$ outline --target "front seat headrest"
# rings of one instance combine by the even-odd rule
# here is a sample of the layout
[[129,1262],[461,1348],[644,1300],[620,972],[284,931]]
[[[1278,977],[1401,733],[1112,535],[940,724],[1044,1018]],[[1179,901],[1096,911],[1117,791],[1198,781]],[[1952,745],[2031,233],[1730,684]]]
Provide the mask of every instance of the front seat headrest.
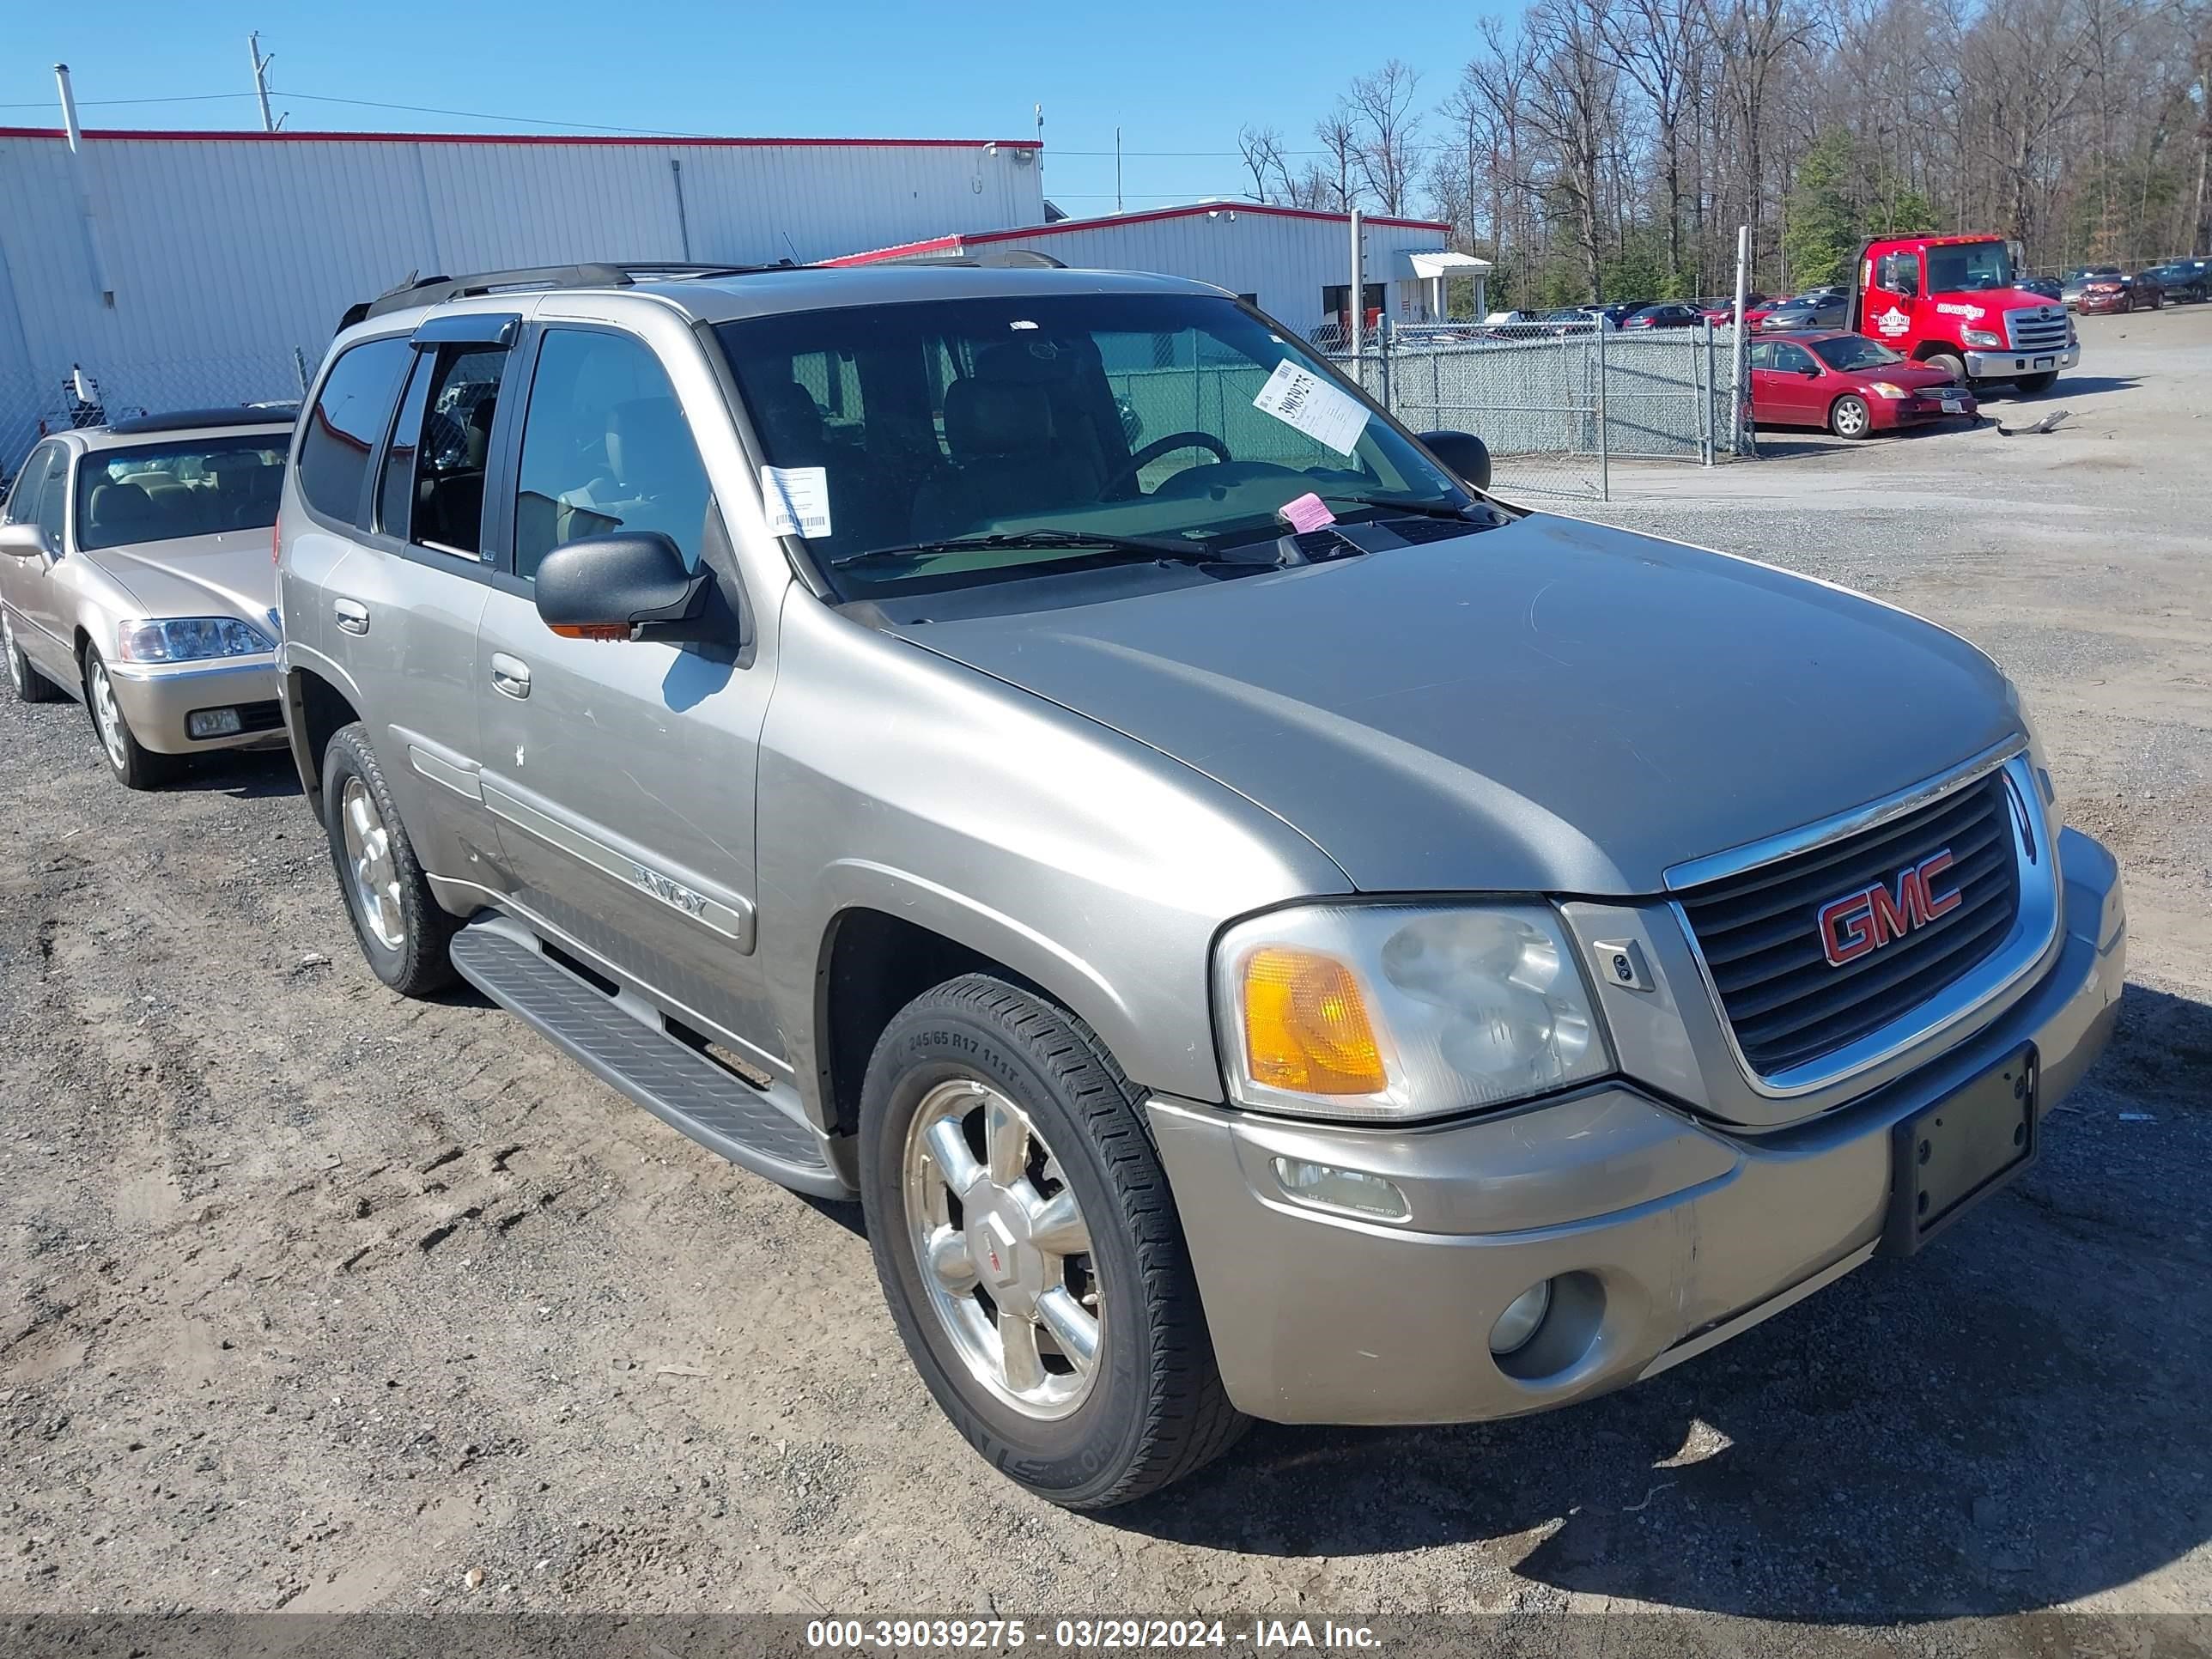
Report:
[[1052,441],[1053,428],[1050,403],[1042,387],[1030,385],[989,382],[972,379],[956,381],[945,389],[944,402],[944,425],[946,445],[957,459],[1033,455],[1046,452]]

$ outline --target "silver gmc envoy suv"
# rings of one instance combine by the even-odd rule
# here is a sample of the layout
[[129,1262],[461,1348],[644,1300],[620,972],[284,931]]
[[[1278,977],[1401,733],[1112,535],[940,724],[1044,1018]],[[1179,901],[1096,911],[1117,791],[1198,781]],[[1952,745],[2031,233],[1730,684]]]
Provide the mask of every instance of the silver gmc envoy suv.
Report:
[[2051,1112],[2105,1043],[2122,992],[2126,921],[2114,860],[2060,819],[2021,699],[1979,650],[1908,612],[1752,561],[1498,503],[1475,438],[1409,433],[1267,317],[1200,283],[1034,264],[738,270],[580,267],[419,283],[349,312],[299,421],[280,512],[281,689],[289,737],[368,963],[398,993],[424,995],[460,975],[662,1120],[750,1170],[817,1198],[859,1199],[888,1305],[921,1379],[979,1452],[1056,1504],[1096,1509],[1151,1492],[1223,1451],[1249,1420],[1401,1425],[1509,1417],[1590,1398],[1694,1357],[1882,1254],[1905,1255],[2034,1159]]

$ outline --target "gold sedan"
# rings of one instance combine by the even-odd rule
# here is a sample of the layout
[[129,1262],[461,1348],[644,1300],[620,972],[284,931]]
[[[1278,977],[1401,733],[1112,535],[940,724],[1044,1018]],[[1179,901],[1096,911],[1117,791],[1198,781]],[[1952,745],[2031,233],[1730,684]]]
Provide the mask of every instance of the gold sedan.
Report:
[[155,787],[173,775],[181,757],[201,750],[283,744],[274,657],[279,631],[271,544],[292,427],[287,410],[266,408],[196,411],[137,418],[46,437],[25,459],[0,518],[0,647],[15,696],[30,702],[81,698],[117,778],[131,789]]

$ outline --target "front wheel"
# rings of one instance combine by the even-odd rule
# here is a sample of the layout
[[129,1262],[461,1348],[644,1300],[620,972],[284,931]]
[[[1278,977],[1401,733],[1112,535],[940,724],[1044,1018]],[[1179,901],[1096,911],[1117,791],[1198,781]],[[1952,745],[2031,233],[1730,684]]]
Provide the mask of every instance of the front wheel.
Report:
[[383,982],[403,995],[421,998],[448,987],[457,978],[447,948],[457,924],[437,903],[386,787],[364,725],[356,721],[340,729],[331,739],[323,764],[322,793],[331,854],[354,930],[368,963]]
[[1847,395],[1838,398],[1832,408],[1829,419],[1830,430],[1839,437],[1854,440],[1866,437],[1873,428],[1870,411],[1865,402],[1856,395]]
[[909,1356],[942,1409],[978,1453],[1033,1493],[1072,1510],[1102,1510],[1155,1492],[1226,1450],[1247,1425],[1224,1395],[1169,1184],[1139,1118],[1142,1100],[1086,1025],[1029,992],[980,974],[950,981],[921,995],[892,1019],[870,1059],[860,1109],[860,1181],[871,1247],[881,1285]]
[[2056,382],[2058,377],[2055,371],[2045,371],[2018,377],[2015,384],[2019,392],[2026,395],[2038,395],[2049,390]]
[[1941,371],[1953,381],[1961,385],[1967,384],[1966,368],[1962,357],[1954,353],[1938,352],[1930,355],[1922,360],[1924,367]]
[[116,695],[111,674],[97,649],[88,647],[82,660],[85,700],[105,756],[116,778],[130,789],[142,791],[158,788],[176,775],[178,757],[146,749],[136,738]]

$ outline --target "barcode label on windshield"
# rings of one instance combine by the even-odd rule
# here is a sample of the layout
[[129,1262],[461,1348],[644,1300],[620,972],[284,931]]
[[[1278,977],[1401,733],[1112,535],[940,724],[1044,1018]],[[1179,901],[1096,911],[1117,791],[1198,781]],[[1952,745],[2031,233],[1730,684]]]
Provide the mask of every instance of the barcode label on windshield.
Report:
[[1307,434],[1340,454],[1351,456],[1367,422],[1369,412],[1358,401],[1311,371],[1286,360],[1279,363],[1253,401],[1255,407]]
[[822,467],[781,468],[765,465],[761,469],[763,501],[772,535],[795,535],[807,538],[824,538],[832,533],[825,469]]

